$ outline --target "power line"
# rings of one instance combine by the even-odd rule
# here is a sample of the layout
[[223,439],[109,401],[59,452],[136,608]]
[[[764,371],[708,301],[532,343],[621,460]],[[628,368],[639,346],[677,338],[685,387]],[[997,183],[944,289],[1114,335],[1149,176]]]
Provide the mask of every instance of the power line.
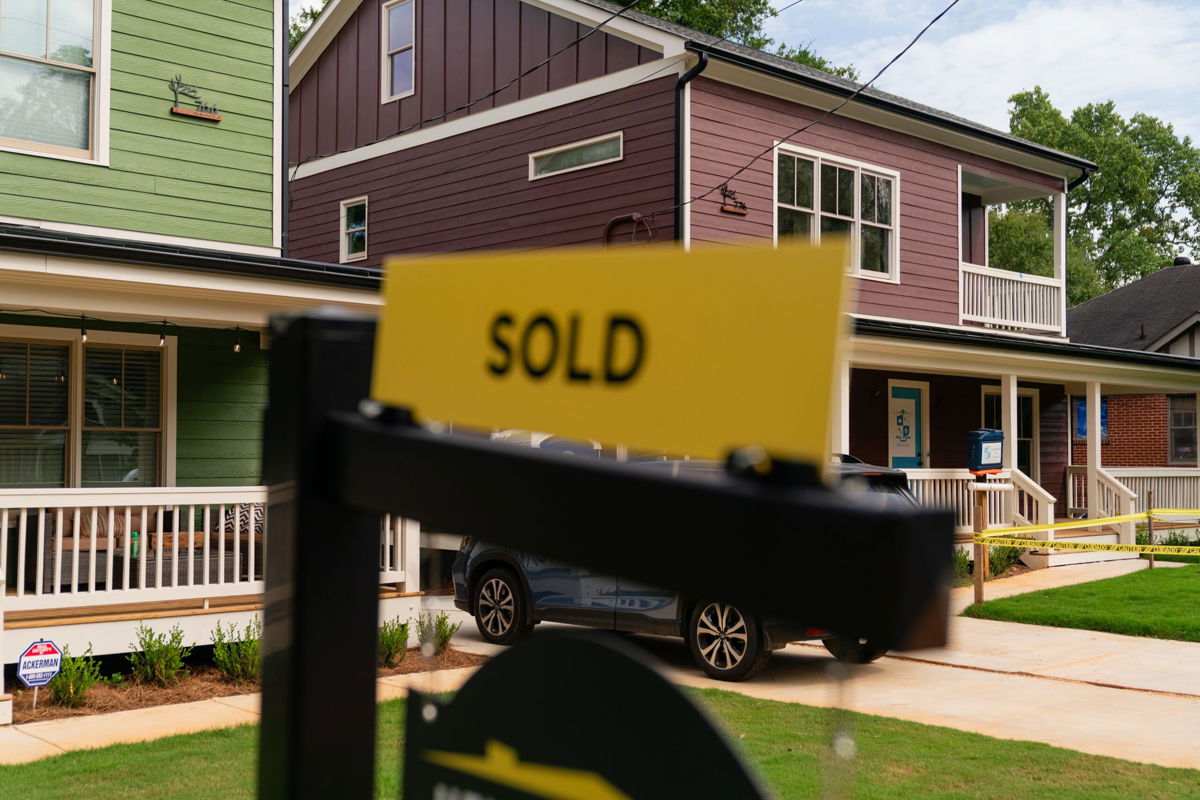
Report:
[[776,149],[778,145],[788,141],[801,133],[822,122],[853,101],[868,88],[919,41],[926,32],[961,1],[953,0],[941,12],[931,19],[911,41],[890,60],[868,81],[860,86],[840,103],[817,118],[795,130],[771,146],[756,154],[745,164],[729,176],[703,193],[671,207],[653,212],[648,216],[653,217],[657,215],[672,212],[677,208],[689,205],[710,195],[748,169],[761,158]]

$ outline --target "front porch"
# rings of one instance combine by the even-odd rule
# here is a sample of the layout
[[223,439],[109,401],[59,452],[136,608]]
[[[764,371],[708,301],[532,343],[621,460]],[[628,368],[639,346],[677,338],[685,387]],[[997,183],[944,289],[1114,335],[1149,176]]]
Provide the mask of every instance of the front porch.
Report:
[[[966,469],[968,431],[983,427],[1004,430],[1004,471],[988,480],[1012,483],[1013,491],[989,494],[988,528],[1107,518],[1146,510],[1150,489],[1154,489],[1154,507],[1196,508],[1200,502],[1200,468],[1121,468],[1104,462],[1101,396],[1166,391],[1196,391],[1200,378],[1190,367],[1165,361],[1159,369],[1124,366],[1119,359],[1090,363],[1067,352],[1075,347],[1013,340],[1009,352],[999,333],[985,341],[973,333],[960,346],[953,341],[962,335],[936,332],[925,343],[908,327],[904,339],[873,335],[856,335],[837,393],[842,417],[834,432],[834,449],[870,462],[906,469],[915,497],[924,504],[952,509],[961,542],[969,541],[973,526],[972,475]],[[1041,533],[1037,537],[1134,544],[1135,522],[1112,526]],[[1126,554],[1050,551],[1025,555],[1031,567],[1130,557]],[[1072,456],[1072,434],[1082,434],[1084,459]],[[860,331],[885,325],[860,322]]]

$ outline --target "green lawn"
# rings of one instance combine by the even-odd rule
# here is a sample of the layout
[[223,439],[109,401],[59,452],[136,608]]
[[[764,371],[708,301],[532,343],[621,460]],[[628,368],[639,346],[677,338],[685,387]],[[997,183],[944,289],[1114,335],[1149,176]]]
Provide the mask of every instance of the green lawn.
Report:
[[964,610],[964,616],[1051,626],[1078,628],[1139,636],[1200,642],[1200,566],[1150,568],[1114,578],[997,599]]
[[[830,766],[827,743],[836,712],[806,706],[754,699],[721,690],[691,691],[721,722],[779,798],[815,797],[830,789],[830,782],[850,781],[854,798],[1084,798],[1195,798],[1200,784],[1200,772],[1145,765],[1075,752],[1037,743],[1006,741],[960,731],[847,712],[842,720],[857,742],[858,756],[846,767]],[[0,797],[59,798],[237,798],[254,796],[256,727],[244,727],[74,753],[19,766],[0,767]],[[378,797],[397,797],[403,700],[382,704],[379,743]]]

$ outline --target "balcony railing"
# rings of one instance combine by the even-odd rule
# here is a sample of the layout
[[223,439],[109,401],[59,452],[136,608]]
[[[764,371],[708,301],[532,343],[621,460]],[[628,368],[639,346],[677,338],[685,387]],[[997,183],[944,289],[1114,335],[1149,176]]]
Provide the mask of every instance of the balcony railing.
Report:
[[961,315],[963,320],[1007,328],[1063,333],[1063,284],[1058,279],[1019,273],[966,263],[961,263]]

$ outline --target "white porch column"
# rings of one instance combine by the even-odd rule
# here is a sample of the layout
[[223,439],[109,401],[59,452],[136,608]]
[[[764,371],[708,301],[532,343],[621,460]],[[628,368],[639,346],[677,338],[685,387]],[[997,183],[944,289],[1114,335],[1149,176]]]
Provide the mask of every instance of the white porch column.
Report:
[[[7,694],[4,682],[4,601],[6,593],[5,571],[0,568],[0,726],[12,724],[12,700],[11,695]],[[0,546],[7,546],[5,539],[8,530],[0,529]]]
[[833,401],[831,405],[830,446],[830,453],[850,453],[850,402],[851,368],[849,361],[843,361],[835,378],[833,389]]
[[1059,282],[1058,316],[1061,334],[1066,336],[1066,305],[1067,301],[1066,280],[1067,206],[1067,196],[1064,188],[1064,192],[1054,194],[1053,202],[1053,224],[1052,228],[1053,246],[1053,275]]
[[[1003,374],[1001,378],[1001,427],[1004,434],[1003,453],[1003,462],[1005,467],[1015,472],[1018,468],[1017,455],[1018,431],[1018,407],[1017,376],[1013,374]],[[1014,525],[1014,514],[1015,492],[1002,493],[1005,519],[1004,525]]]
[[1088,517],[1098,518],[1103,516],[1098,470],[1101,465],[1101,387],[1099,382],[1091,381],[1086,384],[1087,402],[1087,471]]

